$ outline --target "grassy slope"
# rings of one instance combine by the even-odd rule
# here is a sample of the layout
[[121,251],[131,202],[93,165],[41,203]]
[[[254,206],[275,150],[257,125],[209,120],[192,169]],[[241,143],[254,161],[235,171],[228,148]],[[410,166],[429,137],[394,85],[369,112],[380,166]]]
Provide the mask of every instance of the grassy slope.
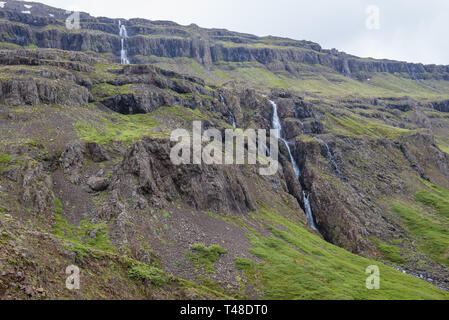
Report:
[[449,227],[449,190],[433,184],[426,181],[422,181],[425,188],[418,191],[414,196],[415,203],[398,202],[392,207],[392,211],[400,217],[405,225],[408,231],[412,234],[418,245],[419,250],[436,262],[449,267],[449,236],[447,231]]
[[438,100],[448,98],[449,83],[447,81],[429,80],[416,81],[405,77],[400,74],[378,73],[367,80],[362,82],[338,74],[328,68],[318,65],[313,66],[297,64],[300,70],[299,76],[295,77],[285,72],[271,72],[262,64],[255,62],[240,63],[220,62],[216,64],[212,70],[208,69],[194,60],[186,58],[169,59],[152,56],[149,60],[160,67],[192,75],[199,76],[212,83],[221,84],[232,79],[254,85],[263,90],[267,88],[281,88],[294,90],[298,92],[311,93],[327,98],[337,98],[347,96],[372,97],[400,97],[407,96],[424,101],[431,99]]
[[[257,288],[262,292],[265,299],[449,299],[449,294],[431,285],[412,276],[403,274],[377,261],[368,259],[352,254],[345,250],[330,244],[308,230],[306,226],[296,220],[293,212],[288,216],[282,215],[277,212],[277,207],[263,209],[251,215],[252,220],[265,225],[271,230],[272,235],[262,235],[251,227],[250,219],[244,218],[234,219],[232,223],[242,226],[249,231],[247,235],[253,247],[250,252],[262,261],[259,265],[248,259],[236,259],[236,267],[242,271],[249,284]],[[378,266],[380,270],[380,290],[367,290],[366,285],[366,280],[369,275],[365,273],[367,267],[372,265]],[[221,219],[229,219],[222,215]]]

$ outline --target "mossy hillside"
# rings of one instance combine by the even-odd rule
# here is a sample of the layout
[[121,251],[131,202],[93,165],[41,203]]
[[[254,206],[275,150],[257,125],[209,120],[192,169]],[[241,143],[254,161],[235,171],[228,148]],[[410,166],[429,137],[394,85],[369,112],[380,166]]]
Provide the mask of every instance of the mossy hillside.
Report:
[[[298,220],[297,212],[292,211],[284,206],[282,202],[276,202],[269,205],[258,200],[259,207],[258,211],[250,213],[248,217],[236,217],[230,218],[226,216],[213,214],[215,218],[224,220],[233,225],[245,229],[252,246],[250,253],[261,262],[257,262],[244,258],[235,258],[235,268],[241,271],[245,279],[242,283],[241,298],[245,298],[245,288],[249,284],[265,299],[384,299],[449,299],[449,294],[426,282],[409,275],[401,273],[379,261],[364,258],[353,254],[329,243],[310,231],[304,223]],[[366,285],[366,280],[369,275],[365,273],[367,267],[372,265],[378,266],[380,270],[380,290],[367,290]],[[389,258],[398,258],[398,249],[391,250],[396,244],[386,245],[381,247]],[[266,228],[270,231],[271,235],[258,231],[261,227]]]
[[107,115],[99,116],[97,119],[89,121],[80,121],[75,124],[76,131],[81,139],[85,141],[94,142],[101,144],[106,144],[114,140],[118,140],[123,142],[128,145],[144,136],[150,136],[155,133],[151,130],[157,125],[150,114],[125,115],[115,114],[109,114]]
[[418,186],[418,191],[416,191],[412,199],[404,200],[395,200],[390,203],[393,213],[401,218],[404,228],[415,242],[418,249],[419,253],[428,257],[432,260],[447,266],[449,263],[449,237],[447,231],[449,224],[448,208],[449,190],[420,178]]
[[[86,221],[82,221],[79,226],[74,226],[68,223],[63,217],[63,209],[62,204],[58,198],[55,198],[55,222],[53,227],[55,236],[66,242],[65,248],[70,251],[76,254],[77,263],[84,265],[90,266],[93,262],[86,262],[92,259],[96,261],[117,260],[119,264],[115,263],[111,265],[116,272],[127,270],[127,277],[133,282],[139,286],[144,286],[137,292],[141,295],[145,295],[149,284],[152,292],[157,288],[165,297],[170,298],[179,289],[188,291],[197,296],[202,298],[219,297],[225,299],[232,298],[221,292],[215,291],[210,288],[193,283],[166,273],[156,265],[149,265],[133,259],[127,256],[119,256],[116,249],[109,240],[107,223],[92,224]],[[198,262],[207,265],[216,259],[216,255],[224,254],[224,250],[217,246],[212,246],[208,248],[198,245],[191,247],[199,253],[198,258]],[[107,274],[101,274],[99,279],[107,278]],[[98,292],[91,298],[98,298]],[[129,289],[135,286],[132,284],[128,284]],[[92,232],[95,232],[95,238],[92,237]]]
[[109,236],[108,227],[106,223],[91,223],[87,221],[82,221],[78,227],[70,224],[67,221],[63,216],[63,207],[61,201],[56,197],[54,201],[55,209],[55,214],[54,218],[55,222],[53,228],[55,235],[68,241],[76,246],[78,244],[79,253],[83,256],[83,247],[90,248],[105,252],[116,253],[116,248],[110,243]]
[[382,255],[383,258],[396,264],[401,264],[405,262],[406,261],[401,255],[401,248],[398,246],[394,244],[390,244],[384,243],[374,238],[370,238],[371,242],[372,241],[376,244],[377,248]]
[[[265,262],[257,266],[257,271],[262,274],[263,280],[264,298],[273,299],[449,299],[449,294],[425,282],[411,276],[403,274],[379,262],[354,255],[338,247],[331,245],[288,218],[280,215],[275,210],[265,209],[256,215],[266,221],[276,222],[277,227],[271,226],[272,236],[267,237],[256,233],[248,233],[253,247],[249,252]],[[368,275],[364,272],[369,265],[376,265],[380,268],[381,280],[381,290],[368,290],[365,285]]]
[[[271,71],[264,65],[254,61],[248,62],[237,62],[217,61],[211,71],[193,59],[185,58],[173,58],[151,57],[151,63],[155,63],[160,67],[182,73],[186,73],[193,76],[200,76],[208,82],[220,85],[232,79],[254,85],[263,92],[268,88],[280,88],[292,90],[300,93],[317,95],[323,98],[334,100],[343,97],[375,98],[382,97],[401,97],[408,96],[422,102],[434,100],[442,100],[449,97],[448,91],[449,85],[446,81],[438,80],[422,80],[418,82],[400,74],[378,73],[367,76],[369,80],[361,81],[344,76],[327,67],[319,65],[309,65],[297,63],[291,63],[301,72],[296,76],[284,71]],[[260,46],[272,46],[272,44],[262,43],[253,45]],[[228,43],[233,46],[237,44]]]
[[414,197],[415,200],[420,202],[427,206],[432,208],[439,214],[449,219],[449,190],[439,186],[426,181],[422,182],[429,188],[426,190],[421,190],[416,193]]
[[[25,280],[21,284],[38,288],[42,287],[45,291],[46,295],[34,294],[32,299],[115,299],[119,297],[125,299],[178,299],[188,294],[199,299],[231,299],[228,295],[183,279],[177,278],[160,270],[157,266],[144,264],[127,256],[120,255],[114,252],[101,250],[91,246],[84,246],[77,240],[67,236],[49,235],[46,228],[40,225],[46,221],[24,223],[14,218],[3,217],[2,224],[3,231],[0,235],[0,260],[6,263],[0,266],[1,271],[16,273],[19,269],[25,276]],[[66,289],[65,285],[67,276],[64,271],[70,265],[74,264],[73,258],[66,251],[76,252],[75,264],[80,268],[81,278],[80,290],[71,291]],[[30,248],[39,253],[27,258],[14,248],[18,245],[26,248]],[[30,299],[26,292],[18,288],[9,292],[14,299]],[[56,216],[62,212],[60,201],[56,200],[55,205]],[[68,228],[78,228],[73,225]],[[68,227],[64,221],[64,228]],[[52,279],[47,281],[42,279]]]
[[[221,120],[215,120],[213,113],[205,110],[195,109],[191,109],[179,106],[163,106],[151,113],[145,114],[127,115],[123,115],[115,113],[109,114],[98,114],[96,111],[90,119],[86,118],[75,123],[76,132],[81,139],[85,141],[96,142],[100,144],[107,144],[115,140],[121,141],[128,145],[146,136],[158,138],[165,138],[170,137],[171,131],[175,129],[182,128],[191,131],[193,121],[199,121],[214,120],[219,127],[229,127],[229,125]],[[154,130],[157,126],[158,130]]]
[[449,154],[449,146],[444,145],[442,144],[438,144],[438,147],[444,152],[448,154]]
[[355,137],[359,136],[363,137],[376,139],[381,138],[393,138],[402,135],[415,133],[418,131],[394,127],[385,124],[377,120],[367,119],[356,115],[339,117],[328,114],[326,119],[325,124],[329,129],[330,132],[336,135],[341,135],[351,137]]
[[103,83],[99,84],[93,85],[90,91],[96,100],[102,100],[108,98],[114,97],[118,95],[129,95],[134,93],[135,92],[132,88],[132,85],[130,84],[125,85],[121,86],[116,86],[107,83]]
[[392,207],[392,212],[401,218],[405,226],[406,230],[410,233],[417,243],[419,250],[426,255],[430,257],[433,261],[449,266],[449,235],[447,231],[449,227],[449,220],[443,217],[430,214],[426,212],[418,206],[416,205],[404,202],[399,202]]

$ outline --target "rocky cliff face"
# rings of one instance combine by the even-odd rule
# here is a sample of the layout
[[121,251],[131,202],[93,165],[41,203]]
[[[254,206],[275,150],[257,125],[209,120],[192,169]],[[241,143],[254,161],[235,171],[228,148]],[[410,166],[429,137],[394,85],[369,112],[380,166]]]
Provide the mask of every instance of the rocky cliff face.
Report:
[[249,181],[247,181],[243,174],[234,168],[232,170],[227,166],[218,167],[212,166],[194,166],[190,165],[174,166],[170,159],[170,143],[162,141],[143,140],[131,147],[126,153],[122,164],[114,175],[111,187],[120,199],[140,199],[139,205],[141,209],[145,209],[149,205],[153,207],[166,207],[168,203],[177,200],[183,200],[195,209],[216,212],[232,212],[238,214],[247,213],[255,209],[255,204],[249,193],[248,188]]
[[[126,48],[132,60],[139,62],[142,56],[153,56],[169,58],[184,57],[194,59],[209,68],[220,62],[259,62],[271,70],[284,70],[296,75],[302,70],[296,64],[319,65],[327,67],[341,74],[358,78],[367,77],[366,73],[386,72],[407,74],[411,79],[449,79],[449,70],[447,66],[425,65],[386,60],[362,59],[334,50],[324,50],[316,43],[271,37],[263,38],[217,29],[202,29],[195,25],[184,27],[171,22],[149,21],[140,18],[122,22],[127,26],[129,38],[126,42]],[[0,33],[5,41],[22,46],[35,45],[41,48],[53,48],[77,51],[91,51],[104,54],[111,53],[117,58],[113,59],[118,62],[120,55],[120,38],[118,34],[118,19],[96,18],[84,13],[80,14],[81,22],[81,30],[68,30],[65,26],[65,20],[70,15],[63,11],[39,4],[34,4],[30,10],[24,10],[23,3],[16,1],[8,1],[0,11]]]

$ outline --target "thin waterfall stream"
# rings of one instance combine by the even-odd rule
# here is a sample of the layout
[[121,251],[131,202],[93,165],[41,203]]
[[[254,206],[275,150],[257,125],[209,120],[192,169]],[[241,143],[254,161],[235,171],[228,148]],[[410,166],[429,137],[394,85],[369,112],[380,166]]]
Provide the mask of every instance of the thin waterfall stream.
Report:
[[[284,142],[287,148],[290,158],[290,160],[294,169],[297,179],[299,179],[301,173],[298,165],[292,154],[288,141],[282,137],[282,125],[278,114],[278,110],[277,105],[273,100],[269,100],[273,107],[273,114],[272,127],[276,130],[276,134],[279,139]],[[303,190],[303,196],[304,206],[306,213],[306,217],[311,228],[318,232],[318,230],[314,222],[314,218],[309,198],[311,193],[307,194]]]
[[[232,121],[232,125],[235,129],[237,127],[236,120],[234,113],[229,108],[229,115]],[[225,99],[221,93],[220,92],[219,98],[220,96],[220,101],[222,104],[226,106],[226,102]]]
[[336,162],[334,157],[330,150],[330,148],[328,144],[322,140],[316,137],[313,137],[316,141],[325,146],[327,151],[327,157],[335,171],[336,171],[337,175],[341,181],[343,179],[342,174],[339,167]]
[[122,24],[120,20],[119,21],[119,32],[121,44],[121,64],[130,64],[130,61],[127,55],[127,51],[125,49],[125,39],[129,38],[128,37],[126,26]]
[[296,177],[299,178],[301,173],[296,161],[293,156],[291,152],[291,150],[288,141],[285,140],[282,135],[282,125],[280,121],[278,113],[277,104],[273,101],[270,100],[271,105],[272,103],[273,109],[273,117],[272,126],[276,131],[277,137],[284,143],[287,148],[290,158],[290,160],[293,166],[295,173]]

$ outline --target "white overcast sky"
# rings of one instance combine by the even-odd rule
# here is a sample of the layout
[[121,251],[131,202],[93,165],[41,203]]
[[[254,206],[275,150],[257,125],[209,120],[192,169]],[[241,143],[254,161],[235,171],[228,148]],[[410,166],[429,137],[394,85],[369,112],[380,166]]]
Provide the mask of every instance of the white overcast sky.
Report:
[[[363,57],[387,58],[406,61],[449,65],[449,0],[235,0],[127,0],[123,1],[111,0],[35,0],[52,6],[67,9],[74,9],[87,12],[94,16],[105,16],[113,18],[144,18],[152,20],[170,20],[185,25],[193,23],[206,28],[217,27],[261,36],[272,35],[317,42],[324,48],[333,48]],[[367,15],[366,8],[371,5],[377,6],[379,10],[379,29],[370,30],[366,26]]]

